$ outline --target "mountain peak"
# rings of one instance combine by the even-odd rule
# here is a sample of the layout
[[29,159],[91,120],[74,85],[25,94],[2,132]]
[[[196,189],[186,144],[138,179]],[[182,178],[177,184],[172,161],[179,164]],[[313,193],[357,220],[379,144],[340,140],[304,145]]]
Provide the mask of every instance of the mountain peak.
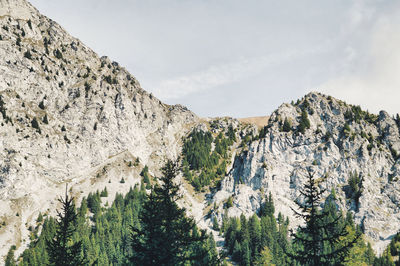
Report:
[[[0,88],[0,125],[1,145],[0,156],[1,168],[7,171],[0,173],[0,225],[5,220],[10,231],[0,230],[0,264],[6,251],[20,233],[18,224],[33,224],[38,213],[53,209],[54,199],[63,193],[65,187],[63,183],[68,182],[72,191],[87,191],[112,186],[116,188],[112,193],[125,193],[139,181],[138,166],[135,161],[148,165],[150,171],[157,171],[163,158],[173,158],[178,156],[180,148],[177,144],[197,118],[192,112],[180,106],[171,106],[164,104],[151,94],[143,90],[136,78],[120,65],[106,57],[101,58],[93,51],[77,39],[68,34],[60,25],[40,13],[26,0],[0,0],[0,67],[1,71]],[[23,229],[21,238],[26,238],[28,230]],[[122,177],[126,182],[126,186],[119,182]],[[18,248],[24,249],[24,245],[17,244]],[[17,207],[13,202],[22,202]],[[113,169],[124,167],[123,171]],[[114,172],[123,175],[117,177]]]

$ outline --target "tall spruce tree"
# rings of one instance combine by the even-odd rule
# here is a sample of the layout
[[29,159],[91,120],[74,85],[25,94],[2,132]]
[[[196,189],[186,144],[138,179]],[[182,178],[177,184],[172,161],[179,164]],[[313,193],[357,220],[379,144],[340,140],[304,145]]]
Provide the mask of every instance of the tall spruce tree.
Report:
[[338,223],[342,218],[341,213],[334,217],[326,217],[331,213],[320,211],[322,196],[325,191],[324,189],[319,189],[318,185],[311,168],[307,168],[307,182],[304,187],[300,192],[304,199],[303,203],[298,201],[294,202],[299,206],[300,211],[292,209],[298,217],[305,221],[305,226],[299,226],[296,233],[292,232],[293,240],[293,251],[287,254],[302,265],[310,265],[314,266],[321,265],[337,265],[338,262],[343,262],[345,257],[349,252],[352,246],[356,243],[360,236],[358,232],[353,239],[348,240],[344,245],[338,245],[339,241],[348,235],[345,224]]
[[47,241],[47,250],[49,255],[49,259],[50,265],[64,266],[75,265],[85,265],[85,260],[81,256],[81,241],[76,242],[72,244],[72,237],[75,230],[75,224],[77,220],[77,215],[75,209],[75,205],[73,199],[73,197],[69,197],[67,191],[67,186],[66,189],[65,199],[61,198],[60,197],[59,201],[62,205],[61,211],[57,211],[58,220],[56,222],[56,232],[55,237]]
[[[142,211],[139,217],[141,227],[132,227],[131,241],[132,253],[130,260],[133,265],[182,265],[186,262],[202,258],[206,255],[207,250],[195,248],[198,245],[202,245],[206,243],[207,237],[204,231],[198,233],[194,220],[185,216],[185,209],[179,208],[176,202],[181,196],[179,194],[179,185],[174,183],[174,179],[177,175],[179,170],[178,162],[169,160],[162,169],[161,185],[155,185],[143,207]],[[198,252],[189,252],[197,249]]]

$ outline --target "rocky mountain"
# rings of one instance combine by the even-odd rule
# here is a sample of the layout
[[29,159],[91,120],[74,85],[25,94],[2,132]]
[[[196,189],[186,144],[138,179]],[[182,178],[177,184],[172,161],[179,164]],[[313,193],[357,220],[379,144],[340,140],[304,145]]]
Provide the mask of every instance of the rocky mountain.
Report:
[[[400,227],[400,187],[398,180],[400,173],[400,119],[392,117],[383,111],[376,115],[328,96],[313,92],[294,103],[282,105],[269,116],[262,119],[262,124],[252,125],[252,119],[239,121],[231,118],[201,119],[184,107],[166,105],[140,87],[139,82],[125,68],[105,57],[100,57],[76,38],[69,35],[61,26],[41,14],[26,0],[0,0],[0,223],[0,262],[11,245],[17,245],[17,254],[29,244],[29,227],[34,225],[38,214],[52,215],[58,205],[56,198],[63,194],[67,183],[70,192],[78,201],[90,192],[107,187],[109,197],[103,198],[104,203],[111,201],[116,192],[125,193],[132,186],[141,182],[140,172],[146,164],[152,176],[156,175],[166,158],[176,158],[182,154],[182,147],[190,138],[190,132],[211,132],[210,151],[215,151],[225,135],[234,134],[226,155],[219,166],[219,178],[195,190],[192,185],[194,179],[201,178],[199,170],[191,170],[192,182],[184,174],[177,179],[182,183],[184,198],[181,203],[196,220],[200,227],[211,230],[214,217],[221,223],[223,215],[238,216],[243,213],[249,216],[258,210],[266,195],[271,192],[278,212],[289,217],[292,228],[300,223],[293,215],[294,200],[302,200],[299,192],[305,181],[306,169],[311,167],[322,188],[326,188],[326,197],[332,194],[341,209],[352,213],[377,251],[381,251]],[[225,203],[232,198],[232,207]]]
[[263,135],[248,143],[246,147],[238,152],[231,170],[222,183],[221,189],[212,197],[218,208],[213,214],[221,220],[224,212],[222,203],[233,194],[233,207],[228,209],[228,215],[237,216],[243,212],[249,215],[258,210],[265,192],[271,192],[278,211],[290,218],[293,227],[299,223],[293,215],[291,208],[296,208],[294,200],[302,200],[299,190],[303,187],[307,173],[306,169],[310,167],[320,182],[320,187],[326,189],[326,197],[334,190],[337,205],[342,209],[353,213],[356,223],[360,225],[376,251],[381,252],[393,235],[397,233],[400,227],[400,186],[399,182],[400,172],[400,137],[399,133],[400,123],[399,117],[393,118],[383,110],[377,115],[362,111],[360,107],[348,105],[342,101],[317,93],[310,93],[296,103],[281,105],[271,116],[268,124],[263,131]]
[[[23,247],[28,243],[29,227],[40,211],[44,212],[58,202],[54,199],[63,194],[65,183],[69,183],[72,193],[86,195],[89,190],[102,188],[111,181],[115,191],[127,191],[131,185],[139,180],[138,167],[147,163],[152,171],[158,169],[165,157],[175,157],[179,154],[181,138],[198,118],[184,107],[166,105],[142,89],[138,81],[120,65],[105,57],[100,57],[77,39],[72,37],[58,24],[38,12],[31,4],[24,0],[0,0],[0,112],[0,189],[0,256],[4,255],[11,244]],[[126,184],[120,184],[121,177],[125,179]]]

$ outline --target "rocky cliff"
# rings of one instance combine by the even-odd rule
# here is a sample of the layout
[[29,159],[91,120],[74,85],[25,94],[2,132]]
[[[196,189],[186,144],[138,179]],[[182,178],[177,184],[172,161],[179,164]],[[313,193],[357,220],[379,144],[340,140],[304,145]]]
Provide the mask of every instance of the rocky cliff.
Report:
[[[100,57],[77,39],[72,37],[59,25],[50,19],[40,14],[31,4],[24,0],[0,0],[0,110],[0,255],[4,255],[11,244],[16,244],[18,248],[26,245],[29,232],[27,228],[36,218],[39,211],[45,212],[49,208],[54,210],[55,198],[63,194],[65,183],[70,183],[71,192],[83,195],[110,182],[115,186],[113,195],[139,180],[139,176],[136,169],[139,165],[148,164],[151,170],[158,169],[164,159],[176,157],[180,151],[180,142],[186,131],[198,118],[183,106],[170,106],[162,103],[156,98],[142,89],[138,81],[119,64],[111,61],[106,57]],[[119,182],[124,177],[127,183],[123,186]]]
[[[271,192],[278,211],[289,217],[292,227],[299,224],[291,210],[296,199],[302,200],[299,192],[305,182],[305,168],[311,167],[327,192],[336,194],[336,202],[342,210],[352,212],[376,250],[380,251],[400,226],[399,203],[400,149],[399,120],[382,111],[376,116],[334,98],[317,93],[310,93],[296,103],[282,105],[265,120],[266,125],[259,131],[255,125],[246,125],[229,118],[201,120],[184,107],[166,105],[140,87],[139,82],[119,64],[97,54],[63,30],[61,26],[41,14],[25,0],[0,0],[0,249],[0,262],[10,246],[16,244],[19,252],[29,243],[29,226],[34,225],[39,211],[51,216],[57,206],[56,198],[62,194],[68,182],[70,192],[78,199],[90,192],[106,186],[110,196],[103,201],[110,201],[116,192],[127,192],[130,186],[140,182],[139,173],[145,164],[149,166],[151,174],[156,174],[165,158],[175,158],[181,154],[182,139],[193,129],[212,132],[214,137],[232,127],[235,131],[237,141],[229,147],[229,154],[226,158],[227,175],[205,192],[197,192],[180,176],[185,197],[182,203],[202,228],[211,228],[211,218],[216,217],[221,221],[223,215],[237,216],[243,213],[249,215],[257,211],[266,194]],[[224,211],[225,201],[233,196],[233,206]]]
[[228,215],[237,216],[243,212],[249,215],[258,209],[265,193],[271,192],[278,211],[290,218],[292,226],[300,224],[293,215],[291,208],[297,208],[293,201],[301,198],[299,191],[303,186],[307,172],[306,168],[311,167],[320,182],[320,187],[327,189],[326,196],[333,192],[336,196],[338,206],[345,211],[351,211],[354,215],[356,223],[360,224],[368,239],[379,253],[400,227],[399,197],[400,193],[399,179],[400,175],[400,152],[399,118],[395,119],[383,111],[376,115],[363,111],[357,106],[352,106],[334,98],[317,93],[310,93],[296,103],[281,105],[271,116],[262,136],[251,142],[236,156],[232,170],[222,183],[222,188],[214,195],[213,201],[219,206],[213,215],[222,219],[223,203],[232,193],[234,206],[228,209]]

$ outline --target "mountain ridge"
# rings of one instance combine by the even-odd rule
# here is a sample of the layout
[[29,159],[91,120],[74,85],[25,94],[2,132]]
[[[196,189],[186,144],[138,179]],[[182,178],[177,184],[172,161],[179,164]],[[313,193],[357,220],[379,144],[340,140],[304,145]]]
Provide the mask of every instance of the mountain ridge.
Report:
[[[359,107],[346,104],[342,101],[319,93],[309,93],[295,104],[282,104],[271,116],[263,137],[250,142],[238,155],[231,171],[223,182],[221,191],[215,194],[214,201],[217,205],[233,194],[234,207],[230,211],[232,215],[237,215],[245,209],[248,216],[259,208],[262,197],[260,190],[273,193],[277,210],[290,217],[292,226],[297,224],[290,207],[295,208],[294,201],[300,198],[299,190],[305,181],[307,167],[313,167],[316,175],[324,180],[323,186],[329,192],[335,188],[338,199],[337,203],[340,209],[353,212],[356,223],[361,225],[376,251],[382,252],[390,237],[397,233],[399,226],[398,196],[400,187],[397,181],[400,174],[400,162],[398,154],[400,142],[399,131],[399,122],[382,110],[378,116],[362,111]],[[361,195],[356,199],[349,190],[349,179],[356,174]],[[301,134],[300,130],[303,110],[307,113],[308,125]],[[222,208],[217,208],[216,217],[221,218]],[[285,130],[285,120],[291,125]]]
[[[81,196],[80,191],[88,192],[96,188],[98,182],[104,186],[110,180],[116,183],[113,192],[126,190],[140,180],[137,168],[147,163],[152,171],[157,171],[164,158],[178,157],[181,139],[198,118],[185,107],[178,105],[173,106],[162,103],[157,98],[143,90],[137,80],[121,66],[105,57],[100,57],[77,39],[72,37],[58,24],[42,15],[27,2],[22,0],[14,1],[1,1],[0,36],[0,54],[3,60],[0,64],[0,88],[2,121],[0,130],[1,140],[0,211],[1,223],[5,223],[0,230],[0,255],[4,254],[11,244],[17,244],[18,251],[28,244],[29,225],[33,225],[39,211],[52,213],[57,203],[54,199],[63,193],[65,182],[69,182],[72,193]],[[122,152],[126,155],[115,165],[108,159]],[[126,189],[122,189],[118,181],[122,178],[126,179]],[[135,166],[136,159],[141,162]]]
[[[117,193],[126,193],[130,187],[141,182],[140,172],[146,164],[152,177],[159,174],[159,169],[166,158],[177,159],[182,153],[182,146],[191,131],[210,132],[213,139],[210,150],[214,151],[218,135],[234,129],[236,139],[229,148],[226,157],[225,174],[217,181],[197,192],[182,175],[177,178],[183,185],[184,199],[180,202],[196,220],[201,228],[209,229],[220,242],[220,236],[211,228],[214,217],[221,223],[225,212],[230,216],[250,215],[258,211],[266,193],[272,192],[278,211],[289,217],[292,228],[299,224],[291,210],[304,182],[304,169],[311,166],[329,191],[336,188],[337,204],[342,210],[351,212],[379,253],[400,226],[400,187],[397,183],[400,173],[400,120],[383,111],[378,114],[371,114],[337,99],[312,91],[293,104],[283,103],[258,127],[230,117],[201,119],[182,105],[166,105],[143,89],[133,75],[107,57],[101,57],[77,39],[72,37],[59,25],[41,14],[26,0],[0,0],[0,55],[4,60],[0,62],[0,109],[1,113],[0,142],[0,224],[5,223],[0,228],[0,257],[4,256],[11,245],[16,244],[20,253],[29,243],[29,226],[34,226],[38,212],[51,216],[57,207],[56,197],[64,193],[65,183],[69,183],[70,193],[79,199],[89,193],[107,187],[110,196],[104,198],[104,205]],[[349,182],[350,178],[358,178],[358,191],[352,191]],[[226,201],[231,197],[233,207],[226,208]]]

